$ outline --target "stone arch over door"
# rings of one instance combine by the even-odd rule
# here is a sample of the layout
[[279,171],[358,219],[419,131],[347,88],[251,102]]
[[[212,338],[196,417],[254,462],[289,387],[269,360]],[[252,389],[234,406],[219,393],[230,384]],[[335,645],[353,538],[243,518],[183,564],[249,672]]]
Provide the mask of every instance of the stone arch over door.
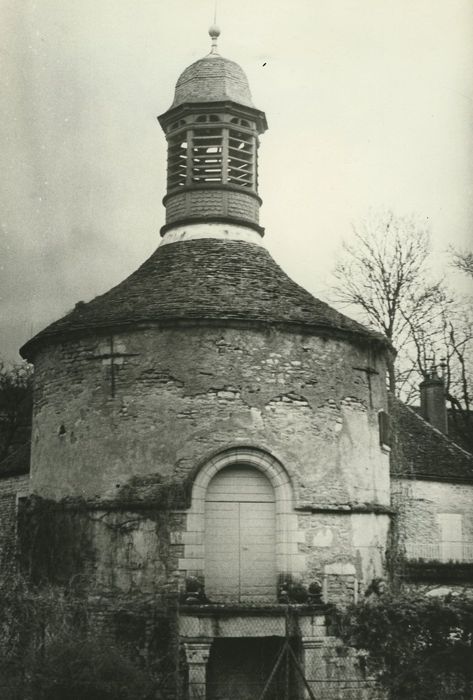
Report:
[[[193,484],[191,507],[187,513],[186,531],[183,533],[184,555],[179,561],[178,567],[181,577],[192,576],[205,577],[206,559],[206,501],[212,481],[224,469],[229,475],[233,469],[235,474],[240,470],[256,471],[260,473],[259,484],[266,480],[274,496],[273,506],[274,510],[274,558],[275,580],[280,575],[298,575],[305,567],[305,556],[298,552],[298,542],[304,540],[297,527],[297,516],[293,509],[293,498],[291,482],[286,471],[280,462],[270,454],[257,448],[242,447],[223,451],[213,456],[202,465],[197,474]],[[275,581],[273,597],[275,598],[277,581]],[[252,600],[250,595],[245,600]]]

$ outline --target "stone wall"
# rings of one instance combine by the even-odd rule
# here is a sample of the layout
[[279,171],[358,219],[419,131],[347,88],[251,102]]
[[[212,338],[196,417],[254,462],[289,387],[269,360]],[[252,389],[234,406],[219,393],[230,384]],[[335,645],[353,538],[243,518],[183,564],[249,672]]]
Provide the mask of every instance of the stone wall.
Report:
[[398,525],[400,544],[403,546],[415,543],[429,545],[438,545],[441,535],[438,518],[439,514],[458,514],[462,516],[462,535],[465,542],[471,545],[473,558],[473,484],[453,483],[437,481],[401,479],[394,479],[391,486],[392,490],[393,505],[398,510]]
[[15,567],[15,562],[17,530],[17,506],[18,496],[26,496],[29,491],[29,474],[14,476],[0,478],[0,561],[2,569],[2,575],[10,574]]
[[[190,516],[191,492],[196,475],[216,454],[233,449],[252,448],[279,462],[290,486],[292,510],[283,517],[296,519],[280,544],[289,563],[287,573],[295,574],[307,583],[316,578],[323,580],[325,599],[344,602],[356,599],[360,585],[365,587],[372,577],[382,575],[390,499],[388,458],[379,445],[378,411],[386,408],[384,358],[370,356],[368,349],[340,340],[280,332],[195,327],[174,330],[153,328],[102,338],[71,342],[46,349],[37,358],[35,368],[35,400],[32,448],[32,488],[34,495],[60,502],[78,499],[98,512],[86,517],[97,522],[87,535],[96,554],[95,578],[102,588],[155,590],[175,575],[202,574],[200,563],[193,571],[190,560],[198,556],[194,516]],[[173,528],[157,527],[152,516],[133,516],[136,503],[157,513],[176,513]],[[119,512],[100,514],[101,504],[113,504]]]
[[177,570],[178,557],[182,554],[182,548],[171,539],[168,532],[177,532],[184,522],[180,515],[148,508],[110,507],[106,509],[94,508],[78,501],[57,503],[34,497],[21,503],[19,514],[19,549],[22,571],[38,584],[48,583],[99,596],[151,596],[154,601],[168,593],[178,595],[177,581],[169,573]]
[[[393,505],[397,512],[393,534],[394,565],[404,588],[428,595],[444,595],[450,592],[472,592],[473,558],[473,484],[421,480],[393,479],[392,484]],[[454,516],[457,526],[460,522],[461,528],[450,535],[441,528],[441,520]],[[445,540],[446,537],[452,537],[453,541]]]
[[334,514],[328,513],[310,514],[306,513],[298,515],[300,532],[304,533],[299,544],[299,551],[305,555],[305,564],[303,578],[308,585],[311,580],[317,579],[321,581],[323,588],[324,601],[340,604],[350,603],[362,597],[367,586],[373,579],[384,575],[384,559],[390,519],[387,514],[361,513],[344,514],[340,513]]
[[[35,399],[32,450],[32,487],[35,494],[54,499],[80,495],[85,498],[115,498],[131,479],[159,475],[162,480],[191,481],[200,464],[212,454],[235,444],[252,445],[266,450],[277,457],[291,478],[297,507],[323,507],[339,505],[389,504],[388,459],[379,446],[377,412],[386,408],[383,358],[369,358],[367,350],[344,341],[270,331],[198,328],[188,329],[151,329],[114,336],[112,361],[110,338],[82,340],[45,349],[38,355],[35,367]],[[370,363],[379,372],[368,379],[364,368]]]

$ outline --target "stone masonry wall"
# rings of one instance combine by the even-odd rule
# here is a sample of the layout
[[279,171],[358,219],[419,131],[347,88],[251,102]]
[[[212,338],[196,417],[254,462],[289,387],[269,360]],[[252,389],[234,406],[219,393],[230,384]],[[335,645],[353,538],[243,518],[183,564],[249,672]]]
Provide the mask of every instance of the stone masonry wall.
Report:
[[0,480],[0,562],[2,569],[2,574],[11,572],[15,564],[15,559],[17,528],[17,499],[18,495],[27,495],[29,490],[29,474],[24,475],[5,477]]
[[[32,447],[32,489],[37,495],[57,499],[73,496],[115,498],[133,477],[155,475],[180,482],[192,478],[199,464],[213,453],[234,444],[253,445],[267,450],[278,458],[291,478],[297,507],[323,507],[344,504],[389,504],[388,460],[379,447],[377,412],[386,406],[383,359],[369,357],[367,351],[340,340],[252,330],[194,328],[177,330],[151,329],[115,336],[113,343],[114,359],[110,360],[110,338],[93,338],[48,348],[38,356],[35,367],[35,401]],[[380,373],[368,377],[364,368],[370,364]]]
[[307,585],[316,578],[322,583],[324,600],[328,602],[349,603],[359,598],[373,578],[384,576],[384,558],[389,525],[389,515],[369,513],[342,514],[320,513],[316,514],[302,513],[298,515],[300,532],[304,534],[299,543],[299,551],[305,555],[306,563],[302,579]]
[[174,545],[169,535],[170,530],[177,532],[184,522],[181,516],[149,509],[116,508],[104,510],[87,507],[78,502],[55,503],[41,499],[33,498],[20,504],[18,520],[19,558],[22,569],[37,584],[47,583],[106,597],[113,595],[151,597],[161,596],[167,593],[177,593],[177,583],[168,574],[177,568],[178,556],[182,554],[182,548]]
[[[392,493],[393,505],[398,513],[394,530],[395,536],[394,546],[399,548],[401,559],[399,571],[401,572],[403,588],[430,595],[443,595],[453,592],[465,592],[472,596],[473,548],[473,484],[421,480],[392,479]],[[442,542],[442,531],[440,525],[440,517],[450,515],[461,516],[461,526],[460,541],[455,534],[455,542]]]
[[392,483],[392,492],[393,504],[399,512],[399,533],[401,544],[406,545],[415,543],[429,545],[438,545],[441,535],[438,518],[438,514],[458,514],[462,516],[462,530],[463,540],[471,545],[471,553],[473,559],[473,484],[458,484],[436,481],[396,479]]
[[[193,548],[191,517],[188,512],[191,486],[200,466],[216,453],[238,446],[260,449],[276,458],[289,476],[298,522],[296,551],[289,572],[308,585],[315,577],[323,582],[325,599],[332,602],[351,602],[373,577],[383,575],[383,558],[389,520],[387,509],[390,503],[388,458],[379,445],[378,410],[386,408],[383,358],[370,356],[368,350],[340,340],[271,331],[197,328],[169,330],[153,328],[114,336],[73,342],[47,349],[37,359],[35,367],[35,402],[32,445],[32,493],[56,501],[80,499],[100,509],[101,502],[112,503],[121,515],[90,515],[98,524],[88,536],[95,554],[94,576],[101,589],[154,591],[174,580],[176,590],[187,573],[201,575],[201,566],[192,566]],[[174,526],[158,530],[152,517],[132,515],[137,500],[165,513],[174,513]],[[378,374],[366,374],[367,366]]]

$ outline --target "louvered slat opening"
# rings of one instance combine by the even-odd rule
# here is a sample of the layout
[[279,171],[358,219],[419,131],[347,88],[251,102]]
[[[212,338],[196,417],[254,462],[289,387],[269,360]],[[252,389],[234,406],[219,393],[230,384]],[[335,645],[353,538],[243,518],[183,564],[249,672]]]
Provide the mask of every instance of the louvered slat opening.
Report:
[[254,140],[252,136],[245,133],[230,129],[229,132],[229,140],[228,177],[228,182],[242,186],[249,187],[254,186]]
[[198,182],[216,183],[223,182],[223,133],[221,128],[208,128],[204,129],[196,129],[193,136],[192,161],[192,182]]
[[248,188],[256,188],[255,139],[251,134],[221,125],[215,126],[205,122],[185,131],[169,139],[168,156],[168,189],[173,189],[193,183],[232,184]]
[[187,141],[185,135],[183,134],[175,137],[169,142],[168,153],[168,166],[167,170],[168,178],[168,189],[173,189],[179,186],[183,186],[186,184],[187,170]]

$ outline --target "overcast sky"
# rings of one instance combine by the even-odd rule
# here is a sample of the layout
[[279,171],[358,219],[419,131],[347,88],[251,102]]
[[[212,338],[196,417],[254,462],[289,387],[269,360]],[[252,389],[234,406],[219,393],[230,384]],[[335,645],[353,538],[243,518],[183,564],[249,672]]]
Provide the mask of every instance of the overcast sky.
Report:
[[[320,297],[326,294],[327,275],[342,239],[351,236],[351,225],[373,208],[389,207],[399,214],[413,213],[430,221],[439,266],[448,243],[464,248],[471,243],[473,215],[473,2],[465,0],[219,0],[220,54],[237,61],[247,73],[256,106],[266,112],[269,126],[260,147],[260,193],[263,199],[261,218],[269,250],[294,279]],[[14,360],[18,346],[49,322],[64,314],[79,300],[88,300],[125,278],[156,248],[165,213],[160,201],[165,193],[165,139],[155,118],[171,105],[175,81],[185,67],[210,51],[207,30],[214,12],[212,0],[0,0],[0,29],[2,116],[0,122],[1,170],[0,187],[0,355]]]

